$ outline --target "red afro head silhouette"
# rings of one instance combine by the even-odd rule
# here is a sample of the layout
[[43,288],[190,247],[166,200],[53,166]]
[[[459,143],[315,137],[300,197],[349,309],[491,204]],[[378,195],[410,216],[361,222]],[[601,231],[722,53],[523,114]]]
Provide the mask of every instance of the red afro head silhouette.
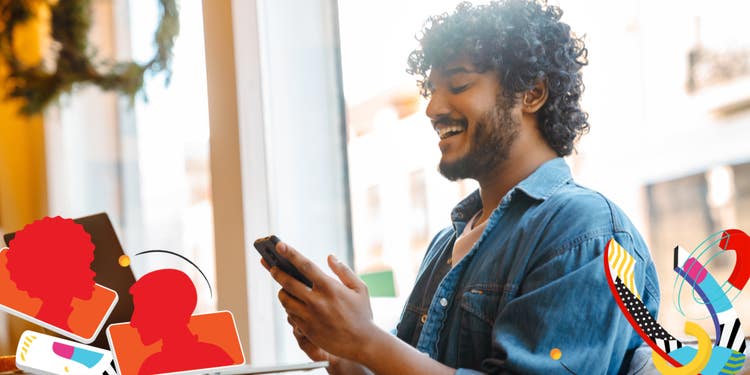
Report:
[[96,274],[89,268],[94,258],[94,246],[89,235],[82,226],[70,219],[45,217],[24,227],[9,244],[7,255],[7,268],[11,279],[19,290],[26,291],[30,297],[42,299],[42,307],[37,314],[37,318],[67,329],[67,319],[71,310],[70,303],[72,298],[89,299],[92,295],[95,283],[93,278]]
[[186,328],[190,318],[195,309],[197,302],[197,295],[195,287],[192,281],[184,272],[173,269],[163,269],[151,272],[143,276],[130,288],[130,292],[133,296],[134,310],[130,324],[138,330],[143,344],[149,345],[161,339],[166,339]]

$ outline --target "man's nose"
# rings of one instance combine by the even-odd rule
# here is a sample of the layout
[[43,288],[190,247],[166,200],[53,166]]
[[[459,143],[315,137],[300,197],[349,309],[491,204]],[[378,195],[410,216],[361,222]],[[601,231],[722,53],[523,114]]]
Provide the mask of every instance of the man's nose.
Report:
[[451,108],[448,102],[446,97],[442,94],[441,90],[435,90],[431,95],[425,112],[428,118],[430,118],[433,122],[440,118],[444,117],[449,116],[451,112]]

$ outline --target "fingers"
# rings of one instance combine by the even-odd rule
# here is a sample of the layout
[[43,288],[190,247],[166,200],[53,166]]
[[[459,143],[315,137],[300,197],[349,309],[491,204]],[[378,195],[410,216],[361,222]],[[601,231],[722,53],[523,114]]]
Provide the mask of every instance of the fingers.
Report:
[[329,255],[328,260],[328,264],[331,269],[338,277],[345,286],[358,292],[366,291],[367,288],[363,281],[346,265],[333,255]]
[[293,330],[293,334],[298,341],[304,338],[305,340],[306,338],[306,337],[303,331],[298,327],[294,327]]
[[294,321],[300,319],[295,317],[294,319],[292,315],[288,315],[287,320],[289,324],[293,327],[293,334],[297,342],[299,347],[308,355],[308,357],[315,361],[327,360],[329,359],[328,354],[321,349],[310,341],[304,333],[297,325]]
[[294,329],[295,336],[297,332],[297,328],[293,320],[291,315],[287,315],[287,320],[288,324]]
[[298,341],[298,343],[300,339],[305,337],[305,336],[304,332],[300,329],[294,321],[292,317],[292,315],[287,315],[287,321],[293,329],[293,333],[295,337]]
[[291,246],[283,242],[279,242],[276,246],[277,252],[286,258],[306,277],[315,284],[325,281],[327,277],[314,263],[304,256]]
[[[290,317],[292,316],[296,316],[303,320],[309,317],[308,309],[303,302],[296,298],[284,289],[281,289],[278,294],[278,298],[282,306]],[[293,325],[296,327],[298,325]],[[290,324],[292,323],[290,320]]]
[[301,289],[296,286],[294,282],[295,280],[285,273],[276,267],[272,267],[267,263],[265,259],[261,258],[260,261],[262,265],[266,270],[270,272],[272,276],[282,287],[291,291],[293,295],[299,298],[302,298],[305,291],[309,291],[308,288]]
[[297,336],[304,336],[305,334],[300,327],[300,326],[303,322],[303,321],[300,317],[290,314],[287,315],[287,320],[289,324],[293,327],[293,333]]
[[327,352],[324,351],[313,343],[305,336],[295,336],[299,347],[308,357],[314,361],[322,361],[329,360],[329,356]]
[[282,288],[294,297],[304,302],[308,301],[312,292],[307,286],[283,271],[278,267],[272,267],[269,272],[276,282],[280,284]]

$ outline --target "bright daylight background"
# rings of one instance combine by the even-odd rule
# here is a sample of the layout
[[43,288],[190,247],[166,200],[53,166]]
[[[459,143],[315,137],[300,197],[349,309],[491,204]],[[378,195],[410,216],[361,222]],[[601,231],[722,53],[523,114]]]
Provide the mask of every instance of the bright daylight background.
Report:
[[[750,40],[746,36],[750,2],[742,0],[670,1],[560,0],[564,18],[579,35],[585,35],[590,65],[584,69],[584,107],[590,114],[591,132],[578,144],[578,152],[567,160],[579,182],[604,193],[627,212],[647,241],[658,264],[663,298],[659,322],[679,337],[685,320],[673,306],[672,248],[678,244],[691,249],[713,232],[733,226],[750,232]],[[161,76],[148,78],[148,102],[137,100],[132,111],[125,100],[82,88],[44,116],[47,144],[49,212],[75,218],[104,210],[110,214],[128,254],[147,249],[170,249],[194,260],[214,283],[213,208],[210,189],[209,132],[202,7],[198,0],[180,1],[182,27],[176,46],[171,85],[164,89]],[[414,37],[427,16],[454,9],[457,0],[338,0],[338,11],[343,94],[346,108],[353,253],[355,271],[366,275],[383,297],[374,298],[376,320],[385,327],[393,327],[409,293],[426,246],[434,234],[449,223],[449,212],[456,202],[477,187],[473,181],[447,182],[437,172],[437,138],[424,115],[425,101],[418,96],[414,79],[405,73],[407,55],[416,45]],[[92,37],[104,53],[121,58],[131,56],[144,61],[151,53],[153,28],[157,15],[156,1],[94,1],[96,16]],[[725,280],[735,262],[732,252],[715,257],[709,268]],[[137,275],[169,262],[156,256],[132,265]],[[735,302],[741,319],[750,319],[750,299],[745,295]],[[214,309],[216,301],[199,289],[199,311]],[[685,310],[691,319],[705,315],[705,307],[690,302]],[[300,3],[273,0],[276,8],[292,14]],[[710,320],[703,320],[705,330],[714,332]],[[292,168],[305,169],[304,159]],[[294,175],[296,169],[278,172]],[[257,2],[268,7],[272,0]]]

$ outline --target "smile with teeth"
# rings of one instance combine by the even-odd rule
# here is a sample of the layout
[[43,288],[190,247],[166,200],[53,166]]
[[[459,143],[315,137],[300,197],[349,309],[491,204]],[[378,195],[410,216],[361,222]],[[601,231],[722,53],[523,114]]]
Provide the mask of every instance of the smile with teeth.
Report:
[[439,136],[441,140],[463,132],[465,128],[461,126],[446,126],[448,127],[443,127],[437,128],[435,129]]

